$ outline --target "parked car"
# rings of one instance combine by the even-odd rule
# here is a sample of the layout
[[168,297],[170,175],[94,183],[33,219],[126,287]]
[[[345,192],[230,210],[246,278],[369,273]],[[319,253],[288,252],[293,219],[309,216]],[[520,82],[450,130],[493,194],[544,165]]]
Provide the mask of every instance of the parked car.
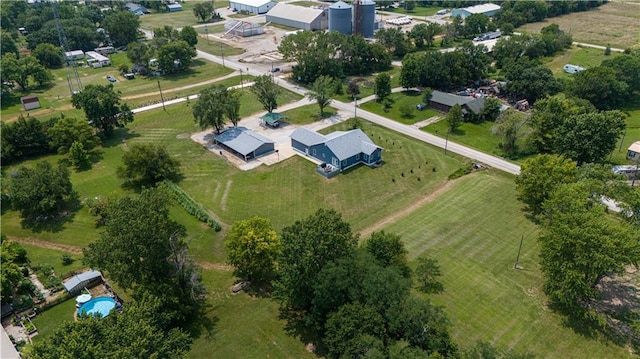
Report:
[[274,67],[276,68],[272,68],[271,71],[271,72],[276,73],[274,72],[279,72],[280,70],[280,68],[278,67]]
[[130,80],[135,79],[135,74],[133,73],[126,73],[123,75],[126,79]]
[[106,78],[109,82],[113,83],[117,81],[117,79],[115,77],[108,75],[107,74]]

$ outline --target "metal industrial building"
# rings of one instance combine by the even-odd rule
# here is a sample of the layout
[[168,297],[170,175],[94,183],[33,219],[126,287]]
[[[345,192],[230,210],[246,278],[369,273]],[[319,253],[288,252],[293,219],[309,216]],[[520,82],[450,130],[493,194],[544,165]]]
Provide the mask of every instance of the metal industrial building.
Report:
[[483,14],[490,17],[494,15],[500,11],[502,8],[498,5],[490,3],[482,4],[469,7],[465,8],[454,9],[451,13],[451,17],[455,17],[459,16],[463,19],[473,14]]
[[322,9],[298,6],[283,3],[279,3],[266,14],[266,21],[272,23],[291,27],[306,30],[323,30],[328,28],[328,17],[326,11]]
[[277,3],[271,0],[230,0],[229,7],[236,10],[240,12],[247,12],[253,14],[262,14],[266,13],[274,7]]

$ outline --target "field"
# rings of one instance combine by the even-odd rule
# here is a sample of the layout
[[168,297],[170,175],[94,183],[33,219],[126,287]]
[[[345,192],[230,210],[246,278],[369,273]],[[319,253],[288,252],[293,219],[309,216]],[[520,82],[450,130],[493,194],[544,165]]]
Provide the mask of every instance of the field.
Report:
[[431,16],[435,15],[437,11],[443,9],[443,7],[433,6],[428,6],[424,7],[417,4],[413,10],[406,10],[402,7],[394,8],[386,8],[381,11],[393,13],[400,15],[425,16]]
[[[140,16],[140,27],[147,30],[168,25],[176,28],[180,28],[186,26],[195,26],[200,24],[200,19],[195,16],[193,12],[193,8],[196,2],[194,1],[185,1],[181,3],[184,11],[170,13],[164,12],[160,12],[148,14]],[[225,0],[219,0],[214,2],[215,9],[218,9],[222,7],[226,7],[230,4]]]
[[[541,274],[538,267],[536,228],[521,212],[521,206],[515,199],[515,187],[511,176],[482,172],[466,177],[435,201],[427,204],[415,212],[385,227],[386,231],[398,234],[403,238],[412,260],[423,254],[437,259],[441,265],[445,293],[431,297],[434,302],[444,305],[454,324],[454,339],[463,347],[473,345],[477,340],[490,341],[499,347],[532,352],[539,358],[621,358],[632,357],[626,349],[576,333],[563,322],[561,317],[547,308],[545,296],[541,291]],[[523,270],[513,270],[521,238],[524,238],[519,264]]]
[[[390,118],[405,124],[413,124],[441,114],[431,109],[427,109],[420,111],[416,110],[416,105],[423,103],[421,93],[416,91],[404,91],[406,92],[394,93],[389,96],[392,101],[391,108],[384,110],[382,104],[377,102],[374,100],[363,103],[360,107],[365,110]],[[409,106],[413,111],[411,117],[404,117],[399,110],[404,106]]]
[[616,2],[605,4],[591,11],[573,13],[548,19],[542,22],[527,24],[518,28],[518,31],[537,33],[544,27],[555,22],[561,29],[571,34],[574,41],[605,46],[609,45],[615,48],[640,48],[640,2]]
[[609,56],[604,56],[604,50],[590,48],[573,46],[554,57],[545,59],[544,65],[550,68],[556,77],[561,78],[570,78],[573,76],[563,71],[563,65],[570,64],[581,66],[585,68],[596,67],[600,65],[604,60],[621,55],[622,54],[614,52]]
[[[493,122],[486,121],[482,123],[477,124],[466,122],[462,123],[456,131],[449,134],[449,140],[458,143],[475,148],[483,152],[498,156],[504,156],[505,154],[499,147],[500,140],[496,136],[492,134],[491,130],[494,124]],[[422,128],[423,131],[437,135],[444,138],[446,135],[448,126],[446,121],[442,120]]]

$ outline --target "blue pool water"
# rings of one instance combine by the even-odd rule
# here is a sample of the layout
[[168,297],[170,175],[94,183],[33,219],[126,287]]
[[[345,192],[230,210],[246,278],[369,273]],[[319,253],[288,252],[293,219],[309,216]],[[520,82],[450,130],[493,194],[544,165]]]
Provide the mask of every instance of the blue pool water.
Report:
[[78,310],[78,315],[80,315],[84,312],[87,314],[92,315],[98,313],[100,313],[102,317],[106,317],[109,313],[116,305],[115,300],[109,297],[99,297],[91,300],[82,305]]

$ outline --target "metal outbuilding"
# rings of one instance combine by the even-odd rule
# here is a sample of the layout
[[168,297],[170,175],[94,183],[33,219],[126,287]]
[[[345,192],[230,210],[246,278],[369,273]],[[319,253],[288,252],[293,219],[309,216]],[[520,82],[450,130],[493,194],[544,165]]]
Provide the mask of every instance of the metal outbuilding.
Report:
[[451,13],[451,17],[460,17],[463,19],[473,14],[482,14],[490,17],[494,15],[500,11],[501,7],[498,5],[490,3],[482,4],[469,7],[465,8],[454,9]]
[[223,146],[246,161],[268,154],[275,151],[275,142],[245,127],[231,127],[215,137],[216,143]]
[[82,289],[87,286],[91,286],[96,283],[103,282],[101,271],[90,270],[74,276],[64,281],[63,285],[66,291],[72,295],[78,292]]
[[246,12],[252,14],[262,14],[266,13],[274,7],[277,3],[271,0],[230,0],[229,7],[239,12]]
[[279,3],[266,14],[266,21],[272,23],[291,27],[304,30],[324,30],[328,28],[328,17],[327,12],[323,9],[299,6],[283,3]]

